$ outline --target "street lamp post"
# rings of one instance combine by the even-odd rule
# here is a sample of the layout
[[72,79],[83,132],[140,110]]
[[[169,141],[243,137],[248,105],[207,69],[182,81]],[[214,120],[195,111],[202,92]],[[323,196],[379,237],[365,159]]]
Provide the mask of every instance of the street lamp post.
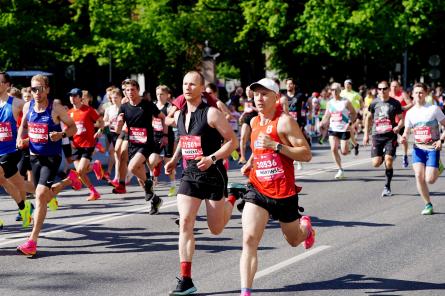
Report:
[[209,44],[208,40],[205,41],[205,46],[203,50],[202,59],[202,73],[205,79],[206,83],[215,83],[216,81],[216,71],[215,62],[216,58],[220,55],[220,53],[212,54],[212,50],[209,46],[208,44]]

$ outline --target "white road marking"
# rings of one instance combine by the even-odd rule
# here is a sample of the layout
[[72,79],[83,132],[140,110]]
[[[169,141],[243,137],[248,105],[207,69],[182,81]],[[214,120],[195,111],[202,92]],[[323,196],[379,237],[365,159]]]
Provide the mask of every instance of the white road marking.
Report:
[[310,250],[296,256],[283,261],[279,263],[260,271],[256,273],[255,277],[255,281],[256,280],[260,278],[273,273],[283,268],[314,255],[331,247],[331,246],[326,245],[322,245],[311,249]]

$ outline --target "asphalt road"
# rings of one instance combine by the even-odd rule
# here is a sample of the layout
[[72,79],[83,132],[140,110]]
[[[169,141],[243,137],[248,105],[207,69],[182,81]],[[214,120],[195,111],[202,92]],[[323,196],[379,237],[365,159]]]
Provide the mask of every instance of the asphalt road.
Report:
[[[294,248],[287,245],[276,222],[271,221],[268,225],[259,249],[259,267],[252,295],[378,295],[382,296],[411,295],[445,295],[445,221],[444,176],[440,178],[430,189],[436,214],[432,216],[419,215],[424,205],[417,193],[412,169],[401,168],[401,157],[397,157],[392,187],[393,197],[380,198],[385,179],[383,169],[372,169],[369,148],[363,148],[358,156],[349,155],[343,158],[347,179],[340,181],[333,180],[336,171],[328,146],[318,146],[314,147],[312,163],[303,164],[303,170],[297,172],[297,184],[303,187],[300,204],[312,218],[317,234],[315,246],[307,251],[301,246]],[[179,269],[177,245],[178,228],[174,221],[177,216],[175,199],[167,197],[167,186],[163,182],[156,190],[165,202],[158,216],[148,216],[149,207],[143,198],[142,190],[134,185],[129,187],[128,195],[112,195],[110,186],[103,184],[97,188],[103,197],[96,202],[86,202],[87,190],[62,192],[59,197],[60,209],[56,212],[49,212],[38,246],[38,256],[32,259],[16,254],[16,246],[24,241],[29,231],[21,229],[20,223],[14,221],[17,212],[15,203],[6,194],[0,197],[0,216],[6,223],[0,234],[0,295],[108,295],[166,295],[175,287]],[[200,295],[239,295],[239,259],[241,251],[241,215],[235,210],[225,231],[219,236],[212,236],[206,228],[205,210],[203,206],[196,224],[196,249],[192,270],[193,279]],[[229,173],[230,182],[245,182],[236,165]]]

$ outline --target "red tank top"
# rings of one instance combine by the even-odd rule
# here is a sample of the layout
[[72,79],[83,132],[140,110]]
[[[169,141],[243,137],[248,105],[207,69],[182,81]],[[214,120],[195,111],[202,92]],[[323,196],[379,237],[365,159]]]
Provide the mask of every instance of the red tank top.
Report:
[[267,124],[261,127],[259,115],[252,120],[251,147],[253,154],[253,168],[250,172],[249,176],[249,180],[259,192],[271,198],[279,199],[288,197],[296,194],[295,178],[294,171],[293,160],[279,153],[275,153],[272,149],[255,148],[255,144],[258,137],[261,133],[269,135],[271,139],[277,142],[282,143],[278,135],[277,126],[279,118],[282,112],[277,109],[274,119]]

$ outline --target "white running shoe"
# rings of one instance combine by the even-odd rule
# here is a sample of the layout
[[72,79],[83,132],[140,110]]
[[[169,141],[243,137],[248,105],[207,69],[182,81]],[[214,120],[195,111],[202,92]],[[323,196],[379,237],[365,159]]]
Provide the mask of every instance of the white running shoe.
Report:
[[338,180],[340,179],[344,179],[345,178],[344,173],[345,172],[341,169],[340,168],[334,178]]

